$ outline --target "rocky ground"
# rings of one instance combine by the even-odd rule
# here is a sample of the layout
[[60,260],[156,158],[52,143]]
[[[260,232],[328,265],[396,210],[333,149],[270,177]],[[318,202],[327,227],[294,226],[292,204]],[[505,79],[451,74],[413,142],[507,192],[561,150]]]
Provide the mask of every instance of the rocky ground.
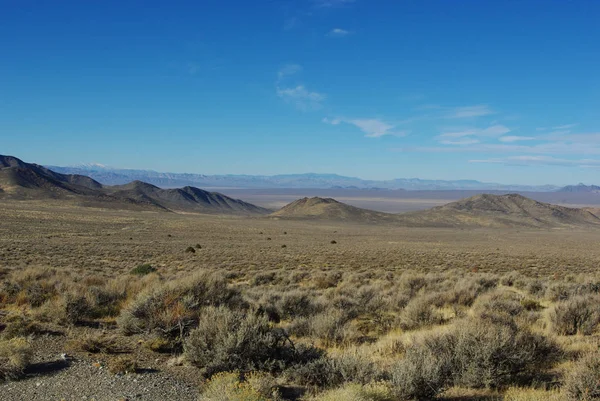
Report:
[[[185,377],[166,370],[159,370],[153,367],[151,362],[145,362],[138,368],[138,373],[118,375],[110,373],[103,362],[96,358],[79,355],[63,357],[64,351],[64,337],[48,336],[48,337],[36,339],[33,365],[28,369],[26,377],[18,381],[11,381],[0,384],[0,399],[4,401],[45,400],[86,400],[93,401],[142,400],[146,401],[183,400],[196,400],[198,396],[197,386]],[[185,370],[193,368],[179,367],[179,369]]]

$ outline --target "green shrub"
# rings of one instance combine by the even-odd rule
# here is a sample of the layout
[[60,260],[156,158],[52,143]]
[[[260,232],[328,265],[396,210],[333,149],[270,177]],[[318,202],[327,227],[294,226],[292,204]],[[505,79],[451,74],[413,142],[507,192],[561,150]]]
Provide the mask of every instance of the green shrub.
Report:
[[133,268],[130,272],[130,274],[137,275],[145,275],[156,272],[158,270],[157,269],[149,264],[141,264]]

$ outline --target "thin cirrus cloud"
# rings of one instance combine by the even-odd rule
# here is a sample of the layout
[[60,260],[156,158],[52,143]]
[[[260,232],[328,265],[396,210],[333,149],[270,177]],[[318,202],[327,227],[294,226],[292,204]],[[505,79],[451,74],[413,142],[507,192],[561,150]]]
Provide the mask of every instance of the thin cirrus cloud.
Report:
[[326,99],[326,95],[318,92],[309,90],[304,84],[289,85],[290,77],[294,76],[302,71],[302,66],[295,64],[287,64],[280,69],[277,74],[276,91],[277,96],[286,102],[295,105],[299,110],[306,111],[318,110],[318,109],[322,108],[322,102]]
[[497,124],[482,129],[478,128],[463,129],[455,130],[448,130],[437,137],[440,138],[457,138],[473,136],[480,137],[495,137],[503,135],[511,131],[510,129],[503,125]]
[[350,34],[350,31],[344,29],[338,28],[334,28],[326,35],[330,37],[339,38],[344,37]]
[[281,68],[278,72],[278,79],[281,80],[285,78],[286,77],[294,75],[302,71],[302,67],[298,64],[287,64]]
[[344,123],[353,125],[362,131],[365,135],[365,137],[372,138],[379,138],[387,135],[396,136],[404,136],[408,133],[405,131],[399,131],[395,130],[396,126],[388,123],[380,119],[372,118],[374,119],[354,119],[336,118],[330,119],[325,117],[322,122],[332,125],[337,125]]
[[487,105],[476,105],[474,106],[456,107],[449,112],[446,116],[448,118],[469,118],[485,116],[489,115],[494,114],[494,111],[490,109]]
[[518,166],[562,166],[577,167],[596,168],[600,167],[600,160],[592,159],[571,159],[557,158],[549,156],[522,155],[524,156],[513,156],[501,158],[478,159],[470,160],[469,163],[476,163],[499,164]]
[[481,142],[477,139],[473,139],[465,138],[467,139],[449,140],[444,140],[440,141],[440,144],[462,146],[476,144]]
[[508,143],[509,143],[521,141],[529,141],[537,139],[535,137],[517,136],[503,136],[497,139],[501,142]]
[[322,107],[322,103],[326,97],[324,94],[308,90],[304,85],[299,85],[289,88],[277,88],[277,95],[288,103],[292,103],[299,109],[304,111],[317,110]]

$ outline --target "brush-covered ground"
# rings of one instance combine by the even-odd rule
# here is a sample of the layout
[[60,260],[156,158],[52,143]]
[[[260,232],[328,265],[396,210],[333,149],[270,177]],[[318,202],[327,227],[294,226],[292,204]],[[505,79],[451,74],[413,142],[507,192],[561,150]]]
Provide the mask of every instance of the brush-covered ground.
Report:
[[135,212],[69,207],[47,202],[2,202],[0,214],[0,396],[4,400],[42,399],[259,401],[264,400],[531,400],[589,400],[600,398],[600,231],[487,229],[471,230],[398,228],[394,226],[163,213]]

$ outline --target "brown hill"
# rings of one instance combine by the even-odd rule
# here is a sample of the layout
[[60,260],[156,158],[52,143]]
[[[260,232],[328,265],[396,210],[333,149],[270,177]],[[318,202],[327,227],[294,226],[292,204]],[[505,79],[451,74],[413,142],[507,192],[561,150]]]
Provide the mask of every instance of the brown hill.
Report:
[[561,227],[584,227],[600,226],[600,219],[595,215],[587,210],[560,206],[536,201],[517,194],[497,195],[482,194],[423,211],[399,215],[401,223],[414,226],[465,227],[538,227],[542,228]]
[[26,163],[12,156],[4,156],[0,155],[0,188],[4,194],[10,194],[15,197],[35,197],[38,195],[43,195],[49,197],[59,197],[71,195],[91,194],[96,190],[101,189],[102,185],[91,178],[79,175],[67,175],[54,172],[42,166],[35,164]]
[[147,202],[151,202],[157,206],[175,211],[193,211],[203,213],[230,214],[267,214],[271,211],[240,200],[234,199],[217,192],[209,192],[198,188],[187,186],[183,188],[169,189],[162,189],[153,185],[139,181],[135,181],[125,185],[110,187],[108,189],[112,195],[121,198],[127,198]]
[[296,219],[335,220],[339,220],[357,222],[365,222],[374,223],[395,221],[397,217],[396,215],[359,208],[339,202],[331,198],[312,197],[312,198],[306,197],[295,201],[285,206],[281,209],[271,214],[274,217]]
[[16,157],[0,155],[0,198],[25,199],[46,199],[51,198],[69,200],[80,205],[100,207],[173,211],[181,211],[222,214],[268,214],[269,210],[213,192],[208,192],[197,188],[189,187],[165,190],[140,181],[135,181],[127,185],[111,187],[102,185],[96,181],[88,177],[80,175],[67,175],[58,173],[36,164],[26,163]]

